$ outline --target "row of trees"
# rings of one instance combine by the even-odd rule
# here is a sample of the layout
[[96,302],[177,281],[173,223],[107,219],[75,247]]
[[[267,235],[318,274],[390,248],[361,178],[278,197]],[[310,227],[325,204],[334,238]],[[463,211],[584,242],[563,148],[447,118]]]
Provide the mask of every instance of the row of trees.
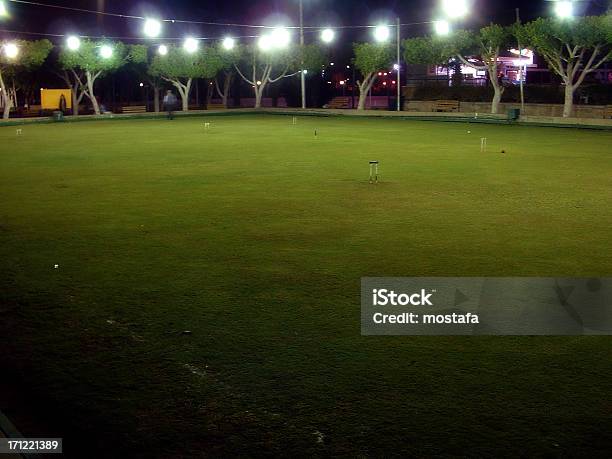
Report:
[[549,67],[563,82],[565,89],[564,117],[568,117],[572,114],[575,91],[583,82],[587,75],[612,59],[612,15],[577,18],[570,21],[541,18],[523,25],[518,24],[508,27],[493,24],[476,31],[458,31],[446,37],[433,36],[404,40],[404,56],[407,62],[412,63],[446,65],[453,59],[458,59],[461,63],[479,70],[485,70],[494,91],[491,112],[497,113],[504,88],[498,78],[498,65],[500,54],[513,47],[517,47],[518,43],[533,50],[546,61]]
[[[257,109],[261,106],[262,97],[267,86],[305,70],[319,70],[327,60],[324,53],[318,45],[295,46],[271,52],[262,51],[256,44],[237,46],[229,51],[219,45],[202,47],[191,54],[178,46],[168,46],[164,55],[146,46],[83,40],[76,51],[61,46],[58,57],[58,74],[72,90],[74,111],[78,115],[78,106],[85,97],[90,101],[96,114],[101,114],[95,91],[95,82],[102,76],[117,70],[129,63],[146,79],[154,90],[154,103],[156,111],[160,109],[159,93],[165,83],[173,85],[181,97],[183,110],[188,110],[189,96],[194,79],[203,78],[214,80],[213,87],[226,105],[233,79],[239,77],[253,87]],[[491,112],[497,114],[504,89],[498,78],[499,55],[520,42],[542,56],[565,85],[565,101],[564,116],[571,116],[575,91],[582,83],[587,75],[612,59],[612,15],[578,18],[571,21],[540,19],[527,24],[507,27],[492,24],[477,31],[458,31],[446,36],[431,36],[408,39],[403,42],[404,60],[411,64],[449,65],[452,60],[485,71],[494,90]],[[15,41],[19,51],[18,56],[8,57],[6,53],[0,54],[0,91],[4,108],[4,118],[8,118],[11,106],[16,99],[17,82],[27,72],[31,72],[41,65],[52,51],[53,46],[48,40],[30,41]],[[393,46],[386,44],[358,43],[354,45],[354,64],[363,76],[356,83],[360,92],[358,109],[365,109],[366,97],[377,78],[379,71],[392,65],[395,59]],[[104,58],[99,54],[103,45],[112,46],[113,54]]]
[[[160,108],[159,94],[165,84],[171,84],[180,95],[183,110],[188,111],[188,102],[194,79],[201,78],[214,80],[214,86],[226,105],[233,79],[238,75],[253,88],[257,108],[261,107],[264,91],[270,85],[300,72],[302,68],[308,71],[319,70],[327,60],[323,52],[317,45],[308,45],[267,52],[262,51],[255,44],[238,46],[231,50],[223,49],[221,45],[201,47],[196,52],[188,52],[177,46],[167,46],[163,55],[156,50],[144,45],[129,45],[119,42],[102,42],[82,40],[78,49],[74,50],[60,46],[57,62],[57,74],[72,91],[72,103],[74,114],[78,115],[78,108],[84,97],[88,99],[97,115],[101,113],[95,90],[96,81],[104,75],[114,72],[128,64],[147,80],[154,91],[154,105],[157,112]],[[17,83],[25,72],[32,72],[42,65],[53,49],[53,45],[48,40],[28,41],[21,40],[14,43],[19,51],[17,56],[11,57],[0,53],[0,81],[4,114],[4,118],[8,118],[11,106],[15,105],[16,91],[7,90],[5,81],[10,81],[13,88],[18,88]],[[111,56],[101,57],[100,51],[104,45],[112,47]]]

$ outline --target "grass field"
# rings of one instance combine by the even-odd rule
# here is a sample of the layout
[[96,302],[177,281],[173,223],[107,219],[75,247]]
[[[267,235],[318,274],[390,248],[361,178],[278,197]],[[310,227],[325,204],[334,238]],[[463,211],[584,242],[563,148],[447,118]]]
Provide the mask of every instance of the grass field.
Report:
[[[11,128],[0,128],[0,350],[1,371],[15,390],[32,398],[21,407],[5,413],[18,422],[32,416],[65,439],[65,449],[76,457],[110,456],[113,447],[145,457],[191,457],[198,455],[391,456],[609,456],[612,449],[612,339],[608,337],[360,337],[360,277],[366,276],[612,276],[612,133],[566,129],[417,122],[383,119],[301,118],[295,127],[288,116],[252,116],[23,126],[21,137]],[[368,160],[381,160],[381,184],[368,185]],[[489,152],[480,153],[480,137],[488,137]]]

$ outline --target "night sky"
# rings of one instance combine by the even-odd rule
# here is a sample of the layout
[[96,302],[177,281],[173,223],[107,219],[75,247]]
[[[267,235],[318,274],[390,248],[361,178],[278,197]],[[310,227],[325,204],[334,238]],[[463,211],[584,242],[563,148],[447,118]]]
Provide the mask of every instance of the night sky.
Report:
[[[101,3],[107,12],[144,16],[220,22],[263,24],[275,25],[282,22],[286,24],[297,24],[297,0],[148,0],[38,0],[43,3],[96,10]],[[427,21],[439,18],[439,0],[305,0],[305,25],[360,25],[376,23],[386,20],[391,23],[398,14],[404,23]],[[106,17],[101,23],[96,16],[22,4],[8,3],[12,13],[11,19],[0,22],[0,28],[10,30],[64,34],[69,33],[129,37],[140,36],[141,21]],[[510,23],[514,21],[515,8],[520,7],[522,19],[527,20],[550,14],[552,2],[544,0],[473,0],[472,15],[462,25],[469,28],[491,22]],[[166,37],[183,37],[189,34],[202,37],[218,37],[229,33],[238,36],[258,34],[257,29],[242,29],[183,24],[166,24],[164,31]],[[612,0],[586,0],[579,3],[578,10],[583,13],[600,14],[612,6]],[[338,38],[337,47],[352,41],[368,39],[368,31],[344,31]],[[430,32],[430,26],[403,27],[403,36],[419,35]],[[5,38],[10,34],[0,32]]]

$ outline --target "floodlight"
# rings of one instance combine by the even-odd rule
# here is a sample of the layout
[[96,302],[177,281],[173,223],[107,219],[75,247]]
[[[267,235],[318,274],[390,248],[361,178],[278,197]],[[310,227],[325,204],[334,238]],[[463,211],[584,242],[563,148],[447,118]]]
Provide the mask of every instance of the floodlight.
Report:
[[384,42],[388,40],[391,34],[390,31],[389,27],[385,25],[380,25],[375,28],[374,32],[374,36],[377,42]]
[[160,35],[162,27],[161,22],[155,19],[146,19],[143,30],[146,36],[152,38],[158,37]]
[[271,40],[272,46],[276,48],[285,48],[289,45],[291,37],[289,32],[286,28],[282,27],[276,27],[272,32],[270,36]]
[[229,51],[233,49],[235,46],[235,42],[237,41],[233,38],[231,37],[226,37],[223,41],[222,45],[224,49]]
[[466,0],[443,0],[442,5],[442,9],[447,16],[453,19],[464,17],[468,12],[468,6]]
[[139,85],[141,88],[144,87],[144,83],[142,82],[140,83],[139,84]]
[[199,44],[197,40],[191,37],[190,37],[186,39],[185,39],[183,47],[188,53],[194,53],[198,50]]
[[574,13],[573,8],[573,3],[570,1],[556,1],[555,4],[555,13],[558,18],[563,19],[567,19],[572,18]]
[[113,50],[111,46],[107,45],[103,45],[100,49],[100,56],[105,59],[111,58],[113,54]]
[[19,54],[19,50],[18,46],[14,43],[8,43],[4,45],[4,52],[7,58],[12,59],[16,58]]
[[271,37],[268,35],[264,35],[259,38],[258,45],[261,51],[269,51],[273,46]]
[[397,71],[398,70],[400,69],[400,65],[396,63],[393,65],[393,69]]
[[75,36],[69,36],[66,41],[67,46],[69,50],[75,51],[79,49],[81,44],[79,37]]
[[444,20],[439,20],[434,22],[434,28],[437,35],[448,35],[450,32],[450,25],[448,21]]
[[4,2],[0,0],[0,17],[4,17],[8,16],[8,10]]
[[335,36],[335,31],[331,29],[327,28],[328,29],[324,29],[321,33],[321,40],[325,43],[330,43],[334,40]]
[[162,44],[158,48],[158,53],[163,56],[167,55],[168,53],[168,48],[167,46]]

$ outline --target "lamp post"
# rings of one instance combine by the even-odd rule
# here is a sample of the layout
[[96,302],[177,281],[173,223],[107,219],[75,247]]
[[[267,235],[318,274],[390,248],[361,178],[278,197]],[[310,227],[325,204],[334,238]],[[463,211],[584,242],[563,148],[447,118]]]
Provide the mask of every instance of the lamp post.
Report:
[[[304,63],[303,58],[301,62],[302,66],[300,74],[301,82],[301,91],[302,105],[302,109],[305,109],[307,105],[306,100],[306,76],[303,70]],[[302,50],[302,57],[303,55],[303,50],[305,42],[304,35],[303,10],[303,0],[299,0],[300,32],[300,43]]]
[[398,16],[396,20],[397,22],[397,60],[396,64],[397,76],[397,112],[401,111],[401,63],[400,65],[401,57],[401,24],[400,19]]
[[[523,66],[523,52],[520,37],[520,33],[517,33],[518,40],[519,62],[519,80],[520,88],[521,110],[521,115],[522,113],[524,116],[525,108],[524,85],[523,80],[526,76],[526,66],[527,65]],[[516,19],[517,27],[520,27],[521,22],[520,19],[520,9],[516,7]]]

